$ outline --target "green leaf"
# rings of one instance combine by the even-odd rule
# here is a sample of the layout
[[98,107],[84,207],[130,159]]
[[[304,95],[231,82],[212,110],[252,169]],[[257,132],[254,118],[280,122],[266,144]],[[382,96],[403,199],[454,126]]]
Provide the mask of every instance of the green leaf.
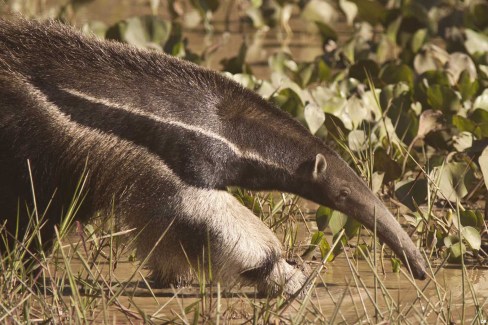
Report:
[[[371,93],[364,93],[362,99],[355,95],[350,97],[345,105],[343,113],[347,114],[347,116],[350,120],[352,124],[353,128],[357,128],[364,121],[371,121],[374,115],[378,113],[373,110],[375,106],[365,103],[369,100],[374,101]],[[371,137],[375,136],[372,132]],[[340,116],[344,119],[346,116]]]
[[380,84],[378,80],[379,70],[379,66],[375,61],[367,59],[369,60],[360,60],[354,64],[349,68],[349,77],[356,79],[363,83],[367,83],[369,75],[372,79],[374,84],[379,86]]
[[228,72],[224,72],[225,75],[237,82],[246,88],[250,89],[254,89],[256,85],[256,78],[251,74],[242,73],[232,74]]
[[343,121],[334,115],[326,113],[326,119],[324,123],[328,133],[334,138],[339,139],[341,139],[348,134],[349,130],[345,127]]
[[464,226],[468,226],[473,227],[479,230],[482,229],[483,225],[484,225],[483,216],[481,212],[472,210],[467,210],[463,211],[460,211],[460,215],[461,225]]
[[483,138],[488,137],[488,111],[481,109],[477,109],[467,118],[458,115],[452,116],[452,123],[458,130],[462,132],[464,131],[472,133],[479,139]]
[[402,265],[401,260],[397,258],[392,258],[390,259],[392,266],[392,271],[395,273],[399,273]]
[[318,229],[318,230],[323,231],[328,226],[330,217],[331,217],[333,210],[329,208],[324,206],[320,206],[316,212],[316,221]]
[[308,247],[302,255],[302,257],[309,257],[314,252],[317,247],[320,247],[321,242],[324,237],[324,233],[321,231],[316,231],[312,236],[311,241]]
[[481,109],[476,109],[470,116],[471,120],[475,123],[476,126],[473,133],[475,134],[478,139],[488,137],[488,111]]
[[140,19],[136,17],[130,18],[123,21],[119,22],[112,26],[107,29],[106,36],[107,39],[112,39],[128,43],[141,48],[146,46],[148,36]]
[[486,188],[488,189],[488,147],[486,147],[482,152],[482,153],[479,158],[478,163],[479,161],[480,168],[482,172]]
[[437,130],[437,131],[429,133],[425,138],[425,144],[432,147],[436,150],[439,150],[436,152],[445,152],[451,149],[449,145],[452,138],[452,135],[446,130]]
[[440,198],[444,198],[452,202],[461,201],[462,198],[467,195],[468,192],[465,183],[465,175],[469,170],[469,166],[465,163],[451,162],[453,163],[448,163],[443,166],[436,167],[431,171],[430,177],[438,182],[438,186],[440,191]]
[[395,184],[395,195],[400,202],[406,206],[412,211],[417,211],[416,207],[426,202],[427,202],[428,188],[428,183],[426,179],[419,179],[415,180],[406,180]]
[[331,69],[327,63],[325,62],[323,58],[322,58],[317,61],[316,62],[316,67],[317,81],[320,82],[327,80],[330,77],[331,73]]
[[322,23],[328,25],[334,22],[337,18],[337,12],[334,7],[331,6],[328,2],[319,0],[310,0],[306,5],[302,11],[301,15],[305,21]]
[[332,41],[337,41],[338,37],[337,32],[331,27],[327,24],[322,22],[315,22],[316,25],[318,29],[320,35],[323,41],[334,40]]
[[473,81],[477,79],[477,74],[476,67],[472,59],[465,53],[456,52],[449,55],[449,58],[446,64],[445,69],[450,79],[451,85],[456,85],[462,72],[466,72],[469,77],[469,81]]
[[394,86],[390,85],[384,88],[380,95],[380,101],[382,108],[387,114],[395,128],[395,131],[399,139],[405,143],[409,143],[414,139],[417,134],[419,119],[416,113],[412,109],[412,101],[411,94],[407,85],[402,82]]
[[368,139],[364,131],[362,130],[352,130],[348,135],[348,146],[352,151],[359,152],[365,150],[369,147]]
[[472,80],[468,71],[463,71],[460,76],[457,85],[457,87],[461,95],[461,96],[464,101],[472,99],[474,95],[478,92],[479,87],[479,83],[478,80]]
[[481,246],[481,237],[480,232],[476,229],[470,226],[466,226],[468,227],[463,227],[461,231],[463,238],[469,245],[473,250],[480,250]]
[[389,61],[396,59],[396,55],[397,45],[390,38],[385,35],[381,35],[377,46],[376,55],[376,60],[378,64],[382,64]]
[[251,5],[256,8],[260,8],[262,6],[263,2],[262,0],[251,0]]
[[314,134],[316,133],[318,129],[322,126],[325,120],[325,114],[316,104],[310,103],[305,106],[304,111],[304,117],[307,124],[311,133]]
[[449,235],[444,238],[444,244],[448,249],[447,253],[449,254],[449,258],[448,261],[452,263],[458,263],[460,262],[462,257],[466,252],[466,247],[464,243],[460,242],[460,241],[459,237],[453,235]]
[[480,53],[480,54],[488,52],[488,36],[485,35],[481,33],[475,32],[476,31],[470,29],[466,29],[465,31],[466,39],[465,44],[464,44],[468,52],[472,55],[477,54],[475,53]]
[[337,234],[343,229],[346,224],[348,220],[348,216],[345,214],[341,212],[337,211],[333,211],[328,223],[330,229],[333,235]]
[[[327,240],[326,239],[325,235],[321,240],[319,244],[319,248],[321,253],[321,257],[322,259],[325,258],[331,249],[331,247]],[[330,262],[335,258],[336,254],[335,253],[331,253],[326,261],[326,262]]]
[[427,90],[427,101],[430,106],[434,109],[438,109],[447,112],[457,112],[461,106],[460,100],[456,93],[449,87],[435,84],[430,86]]
[[488,111],[488,89],[485,89],[482,94],[475,99],[473,104],[473,108],[479,108]]
[[156,43],[162,46],[167,42],[170,36],[172,28],[172,24],[169,22],[161,19],[154,16],[146,16],[143,18],[147,31],[148,29],[149,38],[150,42]]
[[360,229],[362,225],[361,223],[360,223],[356,220],[354,218],[348,217],[346,224],[344,227],[345,231],[345,237],[346,235],[347,239],[350,239],[358,235]]
[[159,18],[155,16],[143,16],[139,17],[134,17],[126,19],[115,24],[108,28],[106,34],[106,39],[113,39],[131,44],[138,47],[152,47],[156,46],[162,48],[170,37],[172,27],[171,23]]
[[457,152],[462,152],[471,147],[473,142],[473,137],[472,133],[464,131],[465,132],[462,132],[457,135],[453,136],[453,145]]
[[337,115],[340,115],[344,109],[347,103],[347,99],[340,96],[326,87],[318,86],[311,90],[312,97],[314,98],[316,103],[320,106],[322,110],[326,113]]
[[416,227],[421,223],[423,219],[422,215],[418,212],[411,212],[413,213],[409,213],[403,214],[403,215],[405,219],[408,224],[414,227]]
[[296,72],[298,66],[289,53],[280,52],[273,55],[268,59],[268,63],[270,67],[273,72],[272,77],[277,74],[280,75],[286,75],[286,71],[291,71]]
[[304,88],[309,84],[316,80],[312,80],[315,76],[315,64],[313,63],[300,63],[299,65],[299,69],[297,74],[297,78],[298,80],[300,85]]
[[207,12],[214,12],[218,9],[220,2],[219,0],[190,0],[191,5],[196,9],[203,15]]
[[394,43],[396,44],[397,42],[397,37],[399,29],[403,20],[402,16],[399,15],[397,18],[390,23],[388,25],[385,33],[388,38]]
[[83,25],[82,30],[85,34],[93,34],[101,38],[105,38],[107,27],[104,22],[98,21],[89,21]]
[[372,175],[371,184],[372,182],[371,188],[372,192],[376,194],[377,193],[379,192],[383,183],[385,172],[382,172],[374,171]]
[[402,64],[389,63],[384,66],[381,71],[380,77],[385,83],[390,84],[396,84],[402,81],[406,83],[410,88],[413,88],[414,82],[414,73],[412,69],[407,65],[402,63]]
[[438,131],[438,130],[442,129],[443,125],[442,121],[443,115],[441,111],[435,110],[426,110],[420,114],[419,123],[417,134],[417,137],[421,139],[425,138],[426,135],[432,132]]
[[363,21],[365,21],[373,25],[384,21],[386,16],[387,10],[383,4],[379,1],[375,0],[370,0],[366,1],[362,0],[350,0],[357,5],[358,11],[358,18]]
[[448,248],[453,247],[451,246],[459,242],[459,237],[453,235],[449,235],[445,237],[444,236],[443,242],[444,240],[444,245]]
[[422,47],[425,44],[427,37],[428,30],[426,28],[422,28],[418,30],[414,33],[414,34],[411,41],[411,48],[413,53],[417,53]]
[[393,105],[392,101],[400,99],[405,103],[400,104],[405,107],[409,107],[411,104],[410,92],[411,94],[410,88],[407,84],[403,82],[398,83],[385,86],[381,91],[379,96],[381,109],[388,112],[389,108]]
[[450,254],[449,261],[449,262],[454,263],[458,263],[461,261],[462,255],[464,255],[466,252],[466,247],[463,243],[459,242],[458,242],[449,247]]
[[484,2],[474,2],[470,3],[470,15],[466,18],[474,25],[480,30],[482,30],[488,27],[488,3]]
[[383,148],[380,147],[374,151],[374,157],[373,172],[383,172],[384,174],[383,182],[388,183],[399,178],[402,172],[401,166],[389,156]]
[[[343,235],[338,243],[335,247],[333,251],[334,258],[339,255],[342,251],[344,246],[345,246],[349,243],[347,243],[347,239],[345,235]],[[338,234],[335,234],[333,237],[333,241],[334,243],[337,239]],[[332,258],[331,260],[333,260]]]
[[322,231],[318,231],[314,233],[311,240],[311,245],[315,245],[317,246],[320,242],[324,236],[324,233]]
[[423,85],[427,86],[427,88],[431,86],[432,85],[440,85],[448,87],[450,86],[449,78],[446,72],[441,70],[431,70],[423,73],[419,78]]
[[418,54],[414,57],[414,66],[415,70],[418,74],[422,74],[426,72],[430,72],[435,71],[442,69],[448,60],[449,56],[447,52],[443,49],[437,46],[430,44],[426,44]]
[[[316,249],[318,247],[320,251],[322,260],[329,252],[331,248],[331,247],[322,231],[316,231],[312,236],[311,242],[306,251],[302,254],[302,258],[307,258],[311,256]],[[328,258],[327,261],[328,262],[332,261],[335,257],[335,253],[331,253]]]
[[459,131],[464,132],[472,133],[475,131],[476,127],[475,123],[474,123],[469,119],[459,115],[454,115],[452,118],[452,125],[456,127]]
[[229,58],[225,58],[220,61],[223,67],[223,70],[231,73],[232,74],[242,73],[244,72],[248,73],[250,72],[247,66],[245,61],[247,52],[247,46],[244,41],[241,46],[237,55],[233,57]]
[[429,15],[428,9],[423,2],[414,1],[410,1],[403,4],[401,9],[403,15],[405,19],[405,23],[402,27],[405,32],[411,32],[424,27],[430,27],[433,22]]
[[334,235],[338,234],[344,227],[345,233],[345,238],[351,238],[357,235],[361,226],[361,224],[354,219],[349,217],[342,213],[323,206],[321,206],[316,213],[316,220],[318,229],[322,231],[328,226],[332,233]]
[[347,21],[348,25],[352,25],[353,22],[358,13],[358,7],[354,2],[345,0],[339,0],[339,6],[346,16]]
[[301,99],[299,95],[293,90],[289,88],[286,88],[281,90],[270,99],[276,104],[283,110],[289,113],[294,117],[301,119],[303,122],[304,114],[304,107]]
[[253,28],[260,29],[266,25],[265,19],[264,18],[260,9],[255,7],[251,7],[246,10],[246,14],[251,20],[253,24]]

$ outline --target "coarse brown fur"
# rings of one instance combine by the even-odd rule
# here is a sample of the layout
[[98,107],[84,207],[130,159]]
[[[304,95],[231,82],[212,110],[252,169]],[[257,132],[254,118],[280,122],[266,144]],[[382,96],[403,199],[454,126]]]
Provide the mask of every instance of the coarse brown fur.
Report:
[[85,220],[97,212],[114,211],[120,226],[135,228],[142,233],[136,240],[138,254],[145,257],[173,219],[173,225],[150,259],[149,266],[157,278],[164,283],[191,281],[187,258],[196,265],[208,238],[217,277],[225,281],[253,282],[263,291],[275,294],[282,285],[288,295],[298,291],[306,279],[305,275],[285,262],[281,255],[281,246],[275,235],[225,190],[227,186],[239,186],[259,190],[275,189],[294,193],[349,214],[373,229],[376,216],[378,233],[402,258],[406,257],[415,275],[421,279],[424,275],[423,259],[408,237],[384,206],[342,159],[290,117],[252,92],[219,74],[158,52],[141,50],[125,45],[84,36],[58,23],[17,20],[13,22],[0,21],[0,189],[0,215],[11,227],[20,201],[23,223],[27,218],[23,206],[31,201],[31,189],[25,161],[31,162],[39,208],[45,207],[53,196],[44,236],[49,236],[73,193],[74,186],[86,168],[88,172],[88,191],[78,217]]

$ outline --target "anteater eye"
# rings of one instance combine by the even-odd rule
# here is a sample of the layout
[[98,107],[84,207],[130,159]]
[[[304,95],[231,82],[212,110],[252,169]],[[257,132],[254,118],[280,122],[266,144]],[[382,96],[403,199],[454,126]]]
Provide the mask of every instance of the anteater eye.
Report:
[[346,198],[350,195],[350,190],[347,188],[343,188],[345,189],[341,189],[339,193],[339,199],[343,199],[342,200]]

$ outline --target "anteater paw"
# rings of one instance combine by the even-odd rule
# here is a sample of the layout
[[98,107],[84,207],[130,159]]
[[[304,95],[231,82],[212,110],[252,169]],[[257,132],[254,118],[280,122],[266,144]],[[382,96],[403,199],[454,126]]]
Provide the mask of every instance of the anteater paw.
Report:
[[287,297],[298,295],[298,297],[303,296],[306,290],[306,285],[308,277],[307,272],[303,270],[306,267],[299,267],[295,265],[292,265],[283,259],[280,259],[274,266],[271,272],[265,278],[262,282],[258,283],[258,290],[262,293],[274,297],[279,295],[283,295]]

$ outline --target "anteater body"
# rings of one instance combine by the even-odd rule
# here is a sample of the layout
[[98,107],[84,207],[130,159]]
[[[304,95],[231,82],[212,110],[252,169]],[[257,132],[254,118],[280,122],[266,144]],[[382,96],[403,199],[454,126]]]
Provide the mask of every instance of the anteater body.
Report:
[[87,174],[86,196],[77,217],[85,220],[97,213],[116,215],[119,226],[136,229],[138,235],[135,241],[139,255],[146,256],[170,224],[169,230],[149,259],[148,265],[157,279],[165,284],[191,281],[190,263],[196,265],[208,242],[215,276],[225,281],[255,283],[260,290],[274,294],[282,287],[287,294],[294,294],[305,282],[306,276],[283,260],[280,242],[265,225],[225,190],[229,186],[239,186],[254,190],[278,190],[293,193],[350,214],[372,230],[376,218],[378,235],[401,257],[408,262],[415,276],[424,277],[424,261],[408,236],[384,206],[342,159],[288,115],[255,94],[220,74],[158,52],[137,49],[120,43],[97,40],[54,22],[0,21],[0,216],[11,230],[19,211],[22,225],[27,222],[26,207],[32,206],[32,186],[27,161],[31,167],[38,211],[50,205],[47,214],[48,223],[41,229],[45,238],[52,236],[53,228],[66,208],[83,173]]

